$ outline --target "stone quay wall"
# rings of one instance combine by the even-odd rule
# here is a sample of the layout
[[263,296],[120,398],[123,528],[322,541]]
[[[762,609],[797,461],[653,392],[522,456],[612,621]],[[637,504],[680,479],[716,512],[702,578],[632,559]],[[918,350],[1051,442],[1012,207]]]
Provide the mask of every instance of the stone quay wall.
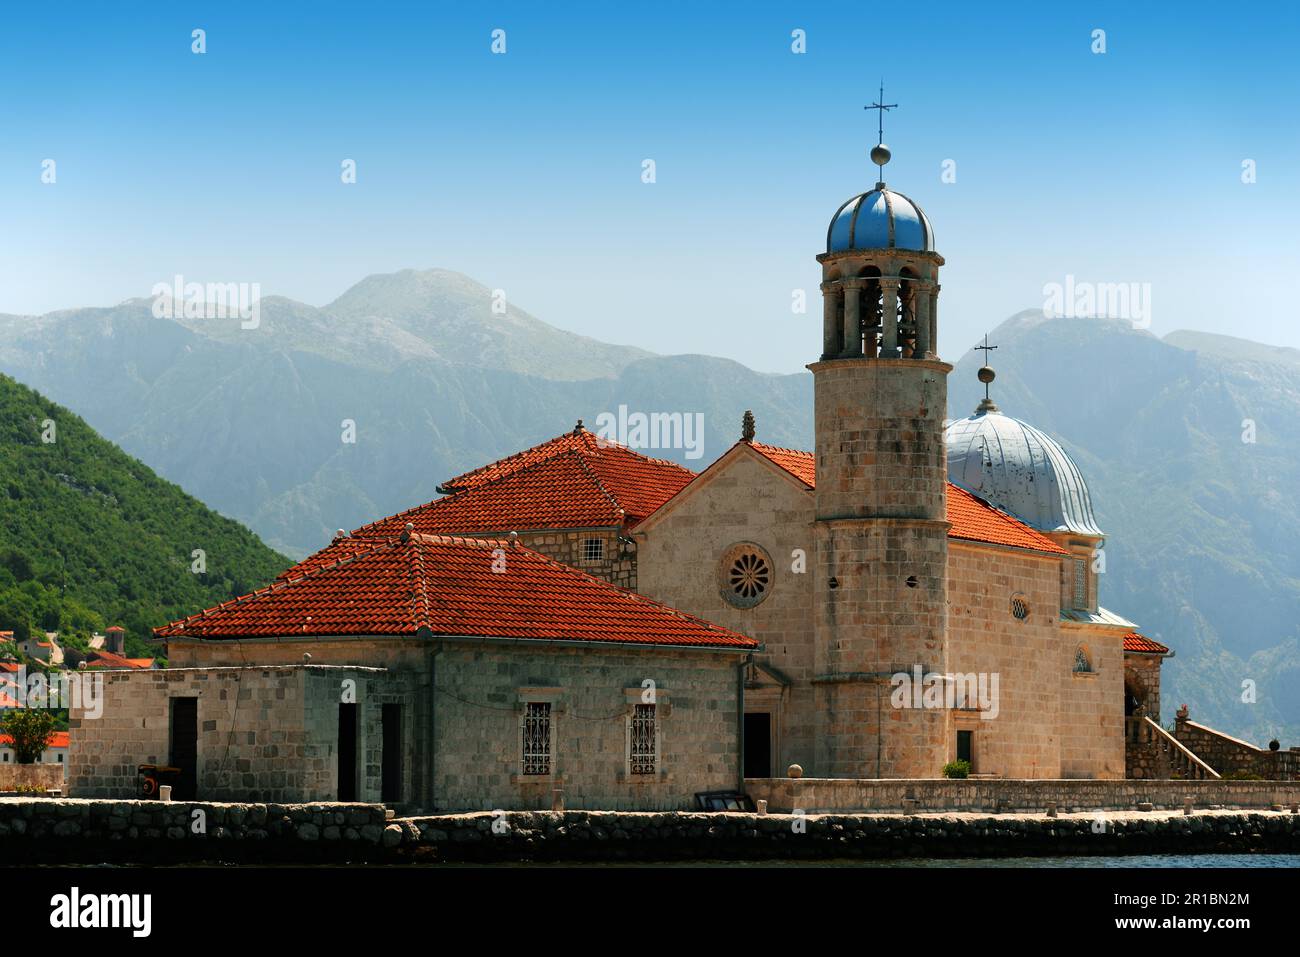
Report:
[[115,862],[149,864],[209,861],[245,863],[278,862],[340,862],[372,860],[403,841],[403,830],[389,822],[383,805],[353,804],[233,804],[182,802],[19,798],[0,798],[0,860],[39,864]]
[[1157,808],[1181,810],[1189,797],[1197,809],[1218,806],[1241,809],[1287,807],[1300,801],[1300,782],[1278,781],[1169,780],[1096,780],[1074,779],[1012,780],[945,779],[923,780],[776,778],[746,780],[746,791],[753,800],[766,800],[771,812],[835,813],[881,811],[966,811],[992,813],[1044,813],[1052,803],[1061,811],[1082,811],[1102,809],[1131,810],[1146,802]]
[[1300,815],[1290,813],[1213,811],[1196,814],[1119,812],[1109,816],[1087,814],[1058,817],[1011,815],[768,815],[729,813],[570,812],[559,814],[541,812],[479,813],[404,819],[403,827],[419,830],[419,842],[405,841],[393,851],[397,857],[416,861],[479,862],[551,861],[794,860],[1056,856],[1101,856],[1168,853],[1300,853]]
[[1072,856],[1171,853],[1300,853],[1300,814],[1272,811],[1122,812],[1069,815],[895,814],[765,815],[746,813],[576,811],[560,812],[478,812],[389,819],[381,804],[231,804],[0,798],[0,858],[43,864],[116,862],[142,864],[221,862],[254,864],[280,862],[328,864],[557,861],[818,860],[851,858]]

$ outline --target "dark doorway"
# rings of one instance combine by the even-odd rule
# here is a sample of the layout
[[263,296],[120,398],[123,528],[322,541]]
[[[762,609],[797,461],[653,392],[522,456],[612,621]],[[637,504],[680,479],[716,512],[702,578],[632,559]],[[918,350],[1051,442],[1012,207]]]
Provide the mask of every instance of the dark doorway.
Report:
[[197,697],[172,697],[170,701],[170,751],[168,764],[180,770],[173,783],[173,799],[182,801],[195,800],[197,796],[197,737],[198,733],[197,712]]
[[771,714],[766,712],[744,714],[744,777],[749,778],[765,778],[771,776]]
[[957,730],[957,760],[963,760],[973,765],[973,736],[974,732],[969,730]]
[[353,703],[341,703],[339,707],[338,722],[338,772],[337,799],[342,802],[353,802],[357,800],[357,705]]
[[383,704],[382,709],[382,719],[381,800],[386,803],[394,803],[401,800],[402,786],[402,706],[398,704]]

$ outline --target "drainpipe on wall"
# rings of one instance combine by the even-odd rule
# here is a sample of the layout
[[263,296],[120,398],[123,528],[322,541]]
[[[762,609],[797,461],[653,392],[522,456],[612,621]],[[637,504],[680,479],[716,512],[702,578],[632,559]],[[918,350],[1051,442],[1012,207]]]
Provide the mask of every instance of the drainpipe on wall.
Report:
[[440,648],[436,646],[428,629],[422,627],[420,637],[426,638],[425,653],[426,664],[424,680],[424,698],[427,709],[426,723],[422,737],[422,755],[425,779],[423,787],[423,802],[427,811],[433,812],[435,805],[436,717],[435,690],[435,659]]
[[877,678],[876,684],[877,714],[876,774],[876,778],[880,779],[880,772],[882,757],[883,738],[882,733],[882,716],[881,683]]
[[745,675],[746,669],[753,659],[753,654],[745,656],[739,663],[738,668],[737,693],[737,731],[738,753],[737,776],[737,790],[741,793],[745,793],[744,757],[745,749],[744,717],[745,711]]

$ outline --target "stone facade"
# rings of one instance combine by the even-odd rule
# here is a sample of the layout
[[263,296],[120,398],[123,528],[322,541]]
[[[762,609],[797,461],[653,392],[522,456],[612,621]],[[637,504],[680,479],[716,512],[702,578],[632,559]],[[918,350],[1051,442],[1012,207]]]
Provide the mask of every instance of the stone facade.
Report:
[[1160,696],[1160,683],[1162,656],[1153,654],[1124,654],[1124,665],[1126,705],[1130,698],[1135,702],[1140,714],[1146,715],[1159,723],[1161,711]]
[[[379,739],[377,705],[392,679],[379,669],[300,665],[174,668],[157,671],[104,672],[103,714],[93,720],[75,707],[70,713],[69,793],[75,797],[128,798],[139,793],[139,764],[168,765],[173,750],[171,715],[174,698],[192,698],[197,700],[197,792],[208,800],[311,801],[333,799],[338,789],[338,721],[345,680],[355,683],[355,700],[362,703],[361,745]],[[360,793],[361,799],[378,800],[378,761],[364,761]]]
[[[737,722],[742,653],[616,645],[597,647],[538,642],[315,638],[233,642],[176,640],[170,646],[173,670],[108,674],[103,718],[81,722],[74,739],[73,796],[125,797],[135,793],[135,764],[167,762],[167,696],[207,694],[200,704],[200,798],[222,800],[334,800],[338,794],[340,681],[347,676],[358,680],[358,800],[381,801],[385,763],[399,762],[400,793],[388,803],[444,810],[550,808],[557,788],[568,806],[639,809],[686,809],[697,791],[736,788],[741,778]],[[537,776],[521,774],[522,715],[527,702],[551,705],[552,773]],[[654,774],[632,774],[628,763],[630,720],[637,704],[654,703],[658,750]],[[384,754],[384,705],[401,706],[400,755]],[[295,665],[309,649],[312,666]]]
[[[823,613],[846,621],[865,615],[928,611],[933,600],[906,582],[916,565],[869,560],[883,569],[869,587],[858,582],[855,560],[842,557],[843,579],[834,590],[810,562],[798,573],[801,552],[807,559],[818,553],[807,544],[821,534],[838,535],[837,522],[815,522],[813,491],[754,450],[739,444],[637,532],[640,591],[762,641],[744,689],[746,712],[772,714],[772,774],[799,763],[807,773],[827,777],[932,777],[957,756],[957,731],[972,731],[974,773],[1019,778],[1119,778],[1125,775],[1122,628],[1062,623],[1060,609],[1060,557],[976,542],[946,540],[945,603],[947,642],[923,644],[911,656],[895,644],[873,643],[854,625],[833,648],[819,652],[814,629],[816,595],[825,590],[830,610]],[[986,720],[975,710],[914,709],[909,715],[891,707],[890,676],[919,665],[997,683],[997,716]],[[738,608],[725,597],[715,572],[725,554],[739,542],[760,546],[773,559],[773,578],[768,597],[754,607]],[[859,757],[833,762],[816,746],[819,726],[851,742]],[[896,757],[910,740],[917,743],[912,774],[903,774]],[[894,744],[908,718],[932,724]],[[1085,647],[1090,673],[1076,673],[1076,652]],[[1019,620],[1011,609],[1017,596],[1030,614]],[[849,539],[877,549],[870,536]],[[856,608],[873,594],[889,596]]]
[[[654,810],[690,809],[695,792],[737,788],[740,783],[737,698],[741,670],[735,654],[657,651],[651,654],[630,649],[593,650],[556,647],[494,649],[473,644],[448,642],[435,658],[436,692],[435,804],[440,807],[474,809],[551,809],[555,789],[561,789],[565,807]],[[521,729],[527,702],[550,703],[551,766],[548,774],[524,774],[521,765]],[[654,774],[632,774],[629,760],[629,734],[634,705],[654,702],[660,751]]]
[[816,765],[830,775],[850,777],[923,777],[935,774],[949,736],[950,716],[940,709],[887,707],[890,675],[920,667],[925,673],[947,671],[948,563],[946,505],[946,456],[943,427],[949,364],[920,358],[843,358],[811,364],[814,379],[816,452],[814,606],[816,671],[819,696]]
[[[952,541],[949,548],[949,610],[948,663],[953,673],[997,676],[998,701],[996,717],[984,718],[976,713],[955,713],[955,728],[972,731],[972,772],[1010,778],[1057,778],[1063,776],[1062,726],[1069,723],[1062,711],[1062,680],[1068,679],[1071,663],[1060,633],[1056,586],[1058,561],[1052,556]],[[1013,614],[1012,597],[1023,598],[1030,612],[1022,621]]]
[[[649,532],[638,532],[638,560],[641,593],[752,637],[763,645],[755,660],[761,667],[750,670],[745,691],[745,712],[770,714],[771,771],[776,774],[792,763],[811,763],[815,736],[815,671],[811,582],[813,545],[811,502],[806,486],[747,447],[739,446],[692,485],[675,506],[647,524]],[[720,577],[723,555],[736,543],[750,543],[762,549],[771,560],[772,583],[766,598],[758,605],[744,609],[730,602]]]
[[[1125,776],[1124,666],[1122,629],[1080,625],[1065,622],[1060,625],[1060,643],[1057,657],[1061,685],[1058,727],[1061,743],[1061,776],[1067,778],[1121,778]],[[1089,670],[1082,670],[1076,659],[1081,650],[1087,659]]]
[[[606,528],[578,529],[564,529],[537,531],[522,531],[518,533],[520,543],[551,558],[629,590],[637,590],[637,568],[636,543],[616,529]],[[477,537],[502,538],[499,533]]]

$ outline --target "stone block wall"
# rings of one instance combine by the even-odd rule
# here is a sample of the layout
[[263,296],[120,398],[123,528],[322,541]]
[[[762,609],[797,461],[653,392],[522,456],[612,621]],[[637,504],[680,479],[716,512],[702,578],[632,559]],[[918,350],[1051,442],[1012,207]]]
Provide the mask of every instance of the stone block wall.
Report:
[[1138,701],[1147,716],[1160,723],[1161,706],[1160,701],[1160,682],[1162,658],[1158,655],[1125,653],[1124,658],[1125,684],[1126,697],[1131,693]]
[[1149,802],[1157,808],[1181,809],[1189,797],[1198,810],[1214,805],[1232,808],[1267,808],[1277,805],[1288,807],[1300,801],[1300,783],[1258,781],[1008,780],[942,779],[909,781],[789,778],[781,779],[746,779],[746,792],[753,800],[768,800],[769,811],[789,813],[798,808],[809,814],[910,809],[921,811],[1044,812],[1053,802],[1060,811],[1085,811],[1097,809],[1135,810],[1140,803]]
[[1177,715],[1174,736],[1223,777],[1235,774],[1255,775],[1266,780],[1300,780],[1300,749],[1270,751],[1189,720],[1187,710],[1180,710]]
[[[435,805],[441,810],[550,809],[555,788],[562,788],[566,807],[641,810],[691,808],[696,791],[737,788],[739,777],[737,700],[740,658],[734,654],[606,649],[597,657],[585,649],[448,642],[435,658]],[[653,681],[660,743],[658,774],[630,775],[627,754],[630,714],[648,686]],[[523,775],[521,765],[523,710],[528,701],[551,702],[551,776]]]
[[[959,728],[973,731],[973,772],[1012,778],[1056,778],[1062,776],[1062,750],[1058,714],[1062,707],[1062,675],[1068,676],[1070,664],[1065,659],[1057,598],[1058,561],[1050,556],[1038,556],[1009,549],[952,541],[949,548],[948,667],[955,674],[997,675],[998,700],[996,717],[986,719],[977,714],[960,715]],[[1023,620],[1013,616],[1012,599],[1018,597],[1026,603],[1030,614]],[[955,759],[955,744],[948,742],[949,761]],[[1090,776],[1104,776],[1097,767]]]
[[[1060,704],[1057,725],[1061,743],[1061,776],[1068,778],[1121,778],[1126,774],[1124,699],[1124,660],[1121,630],[1063,624],[1056,660],[1060,683]],[[1076,650],[1084,646],[1092,668],[1091,673],[1081,674],[1074,671]]]
[[817,517],[822,518],[926,518],[942,522],[945,518],[947,469],[943,422],[946,414],[946,384],[951,365],[934,360],[841,359],[813,364],[817,469]]
[[[638,585],[636,544],[625,536],[621,536],[619,529],[589,529],[580,530],[521,531],[518,538],[521,544],[595,577],[601,578],[621,587],[636,591]],[[586,556],[586,543],[589,539],[600,541],[602,558],[590,561]]]
[[816,566],[813,584],[817,683],[819,695],[816,774],[850,777],[925,777],[939,773],[948,746],[950,715],[943,710],[890,707],[889,677],[897,673],[911,674],[918,665],[925,674],[947,672],[947,523],[910,519],[848,519],[816,523]]
[[[606,647],[569,647],[526,642],[427,642],[410,639],[350,638],[324,641],[172,642],[172,660],[216,664],[240,659],[262,666],[287,667],[309,649],[313,665],[358,665],[384,669],[382,682],[369,682],[358,743],[364,768],[360,800],[380,800],[383,759],[382,705],[402,704],[402,805],[441,809],[526,808],[551,807],[553,787],[562,786],[572,806],[648,809],[690,807],[696,791],[735,787],[739,777],[736,704],[741,654]],[[568,719],[557,709],[556,737],[558,782],[517,780],[520,744],[519,714],[522,688],[543,688],[558,695],[559,708],[572,709]],[[665,773],[652,780],[631,780],[626,768],[627,715],[632,711],[627,689],[639,689],[645,679],[652,679],[665,698],[661,743]],[[337,678],[331,670],[328,689],[310,694],[320,710],[302,709],[300,720],[312,738],[337,745]],[[331,798],[336,792],[337,757],[331,767]],[[430,675],[437,688],[430,702]]]
[[815,492],[816,564],[813,586],[819,701],[817,772],[840,776],[918,777],[937,773],[950,736],[951,715],[918,708],[880,709],[880,680],[901,671],[945,672],[947,665],[947,585],[946,454],[943,423],[946,412],[946,378],[952,367],[936,360],[862,358],[813,363],[817,483]]
[[[139,764],[167,765],[171,759],[171,698],[196,697],[198,725],[196,783],[198,796],[207,800],[310,801],[332,799],[337,792],[338,707],[343,679],[357,681],[359,701],[367,701],[371,683],[384,676],[373,669],[302,666],[182,668],[154,671],[104,672],[103,714],[93,720],[77,709],[71,709],[68,790],[75,797],[128,798],[137,794]],[[378,786],[372,781],[366,790],[372,793]]]
[[[817,706],[812,681],[815,674],[812,617],[812,587],[814,552],[811,491],[753,451],[740,450],[730,462],[718,466],[668,511],[637,533],[640,593],[746,635],[764,645],[754,659],[776,671],[755,673],[756,684],[746,690],[746,710],[770,712],[774,730],[773,772],[780,772],[793,762],[810,769],[814,766],[814,727]],[[772,578],[767,597],[755,607],[741,608],[725,600],[722,561],[729,548],[742,542],[759,546],[770,557]]]
[[9,792],[36,788],[42,791],[60,789],[64,788],[64,765],[39,763],[27,764],[6,763],[0,765],[0,792]]

